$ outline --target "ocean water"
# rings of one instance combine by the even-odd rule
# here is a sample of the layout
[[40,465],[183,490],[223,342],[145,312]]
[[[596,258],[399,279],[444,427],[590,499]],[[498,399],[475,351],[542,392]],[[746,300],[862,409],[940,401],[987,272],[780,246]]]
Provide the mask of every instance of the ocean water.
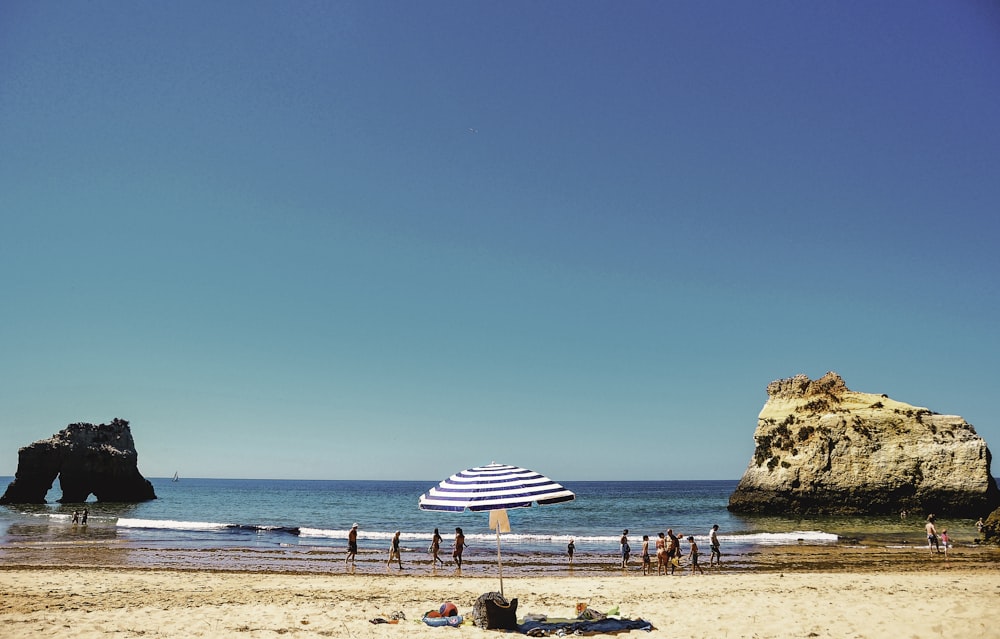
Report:
[[[390,538],[395,530],[401,531],[404,564],[430,566],[427,550],[435,527],[445,539],[440,556],[449,561],[455,527],[462,527],[466,535],[465,572],[496,570],[497,539],[485,513],[446,513],[421,511],[416,507],[419,496],[435,485],[437,481],[321,481],[229,479],[152,478],[158,499],[136,504],[96,503],[59,505],[58,481],[43,505],[0,507],[0,538],[5,548],[96,544],[124,550],[126,563],[164,566],[318,571],[342,568],[348,530],[355,521],[359,524],[359,570],[384,570]],[[561,482],[577,496],[573,502],[508,511],[512,532],[501,535],[501,552],[507,573],[563,570],[567,566],[566,545],[573,538],[576,548],[576,570],[615,570],[621,534],[627,527],[634,559],[638,559],[643,535],[649,535],[652,549],[657,533],[672,528],[677,535],[693,535],[707,554],[707,532],[716,523],[726,561],[739,564],[763,546],[830,544],[924,544],[922,518],[916,514],[911,518],[789,518],[736,515],[725,509],[728,500],[737,480],[708,481]],[[950,521],[954,539],[975,535],[974,521]],[[72,512],[89,508],[88,526],[72,524]],[[5,487],[13,478],[0,478]]]

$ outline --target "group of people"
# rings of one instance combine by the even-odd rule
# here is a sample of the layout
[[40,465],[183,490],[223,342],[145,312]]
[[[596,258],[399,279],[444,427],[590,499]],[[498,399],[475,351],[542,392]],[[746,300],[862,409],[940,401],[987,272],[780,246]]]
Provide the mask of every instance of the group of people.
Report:
[[[464,533],[461,527],[456,527],[452,557],[458,568],[462,567],[462,558],[464,550],[467,546]],[[358,523],[354,523],[348,534],[348,544],[345,564],[350,563],[354,566],[358,549]],[[401,570],[402,568],[400,540],[401,533],[398,529],[391,538],[387,563],[387,568],[391,566],[394,559]],[[435,527],[428,551],[430,553],[432,566],[446,563],[439,555],[443,539],[439,532]]]
[[[675,534],[671,528],[664,532],[660,532],[655,542],[655,552],[657,560],[657,574],[662,575],[675,574],[675,569],[681,567],[680,560],[683,555],[681,547],[681,540],[684,536]],[[721,552],[718,536],[719,525],[715,524],[709,532],[710,554],[710,567],[721,564]],[[692,574],[696,571],[704,575],[704,571],[699,562],[700,549],[693,535],[688,535],[686,539],[689,545],[688,558]],[[627,569],[631,553],[631,549],[628,539],[629,529],[624,529],[620,538],[621,569]],[[649,535],[643,535],[642,552],[642,569],[644,576],[652,573],[652,558],[649,545]],[[571,560],[573,552],[571,540],[569,552]]]
[[[928,549],[933,553],[939,554],[943,553],[947,560],[950,541],[947,528],[943,528],[939,533],[936,526],[936,514],[929,514],[925,524],[925,529],[927,537]],[[975,523],[978,534],[982,535],[985,524],[981,516]]]
[[945,546],[943,551],[946,560],[948,557],[948,553],[949,541],[948,532],[946,528],[942,529],[939,535],[935,525],[936,517],[934,514],[929,514],[925,526],[928,542],[928,547],[931,552],[942,553],[941,546]]
[[86,525],[88,522],[89,510],[85,507],[82,512],[82,518],[79,511],[74,510],[72,514],[72,523]]

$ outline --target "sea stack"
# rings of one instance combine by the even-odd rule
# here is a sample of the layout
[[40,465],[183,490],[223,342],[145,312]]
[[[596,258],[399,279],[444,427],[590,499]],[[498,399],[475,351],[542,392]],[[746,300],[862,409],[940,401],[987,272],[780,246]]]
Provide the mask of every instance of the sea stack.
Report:
[[19,449],[16,476],[0,499],[0,504],[41,504],[58,475],[63,496],[57,501],[64,503],[82,503],[92,494],[100,501],[121,502],[139,502],[156,498],[152,484],[139,473],[137,466],[138,456],[128,421],[115,419],[109,424],[72,423],[48,439],[38,441]]
[[976,518],[988,514],[1000,504],[1000,494],[991,472],[991,454],[985,442],[962,417],[940,414],[891,399],[886,395],[851,391],[839,375],[832,371],[816,381],[802,375],[771,382],[767,387],[768,399],[758,417],[754,455],[729,502],[729,510],[742,513],[815,515],[822,514],[894,514],[904,510],[923,515],[933,512],[939,516]]

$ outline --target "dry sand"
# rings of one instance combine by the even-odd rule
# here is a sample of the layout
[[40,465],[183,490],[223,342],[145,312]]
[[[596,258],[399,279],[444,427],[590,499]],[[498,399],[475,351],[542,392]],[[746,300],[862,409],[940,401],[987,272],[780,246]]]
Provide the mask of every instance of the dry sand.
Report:
[[[519,599],[518,612],[572,617],[577,601],[603,611],[618,605],[622,616],[647,619],[657,628],[649,633],[634,630],[621,636],[687,638],[873,638],[1000,637],[1000,577],[995,550],[956,553],[949,562],[911,550],[894,555],[895,568],[875,560],[885,554],[837,550],[819,566],[842,565],[841,571],[803,567],[801,561],[765,561],[761,570],[724,570],[703,576],[643,576],[637,572],[582,576],[524,576],[504,578],[505,594]],[[309,574],[150,569],[104,565],[12,565],[9,555],[0,565],[0,638],[45,637],[105,638],[158,637],[203,637],[272,638],[286,634],[295,637],[432,638],[497,636],[470,624],[458,628],[428,627],[419,621],[422,613],[451,600],[466,614],[479,594],[499,589],[496,577],[459,577],[446,570],[434,577],[416,564],[401,573]],[[371,625],[369,619],[388,616],[401,610],[408,620],[396,624]]]

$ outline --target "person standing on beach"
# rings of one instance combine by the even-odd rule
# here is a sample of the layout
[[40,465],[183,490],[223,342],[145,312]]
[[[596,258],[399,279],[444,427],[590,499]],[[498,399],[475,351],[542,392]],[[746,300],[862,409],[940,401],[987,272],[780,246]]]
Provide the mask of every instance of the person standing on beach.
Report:
[[431,544],[429,550],[432,556],[432,567],[435,566],[439,562],[444,566],[444,561],[439,556],[440,547],[443,539],[436,527],[434,531]]
[[698,563],[698,559],[700,552],[697,544],[693,536],[688,536],[687,539],[690,545],[689,557],[691,564],[691,568],[692,576],[696,569],[703,575],[704,571]]
[[571,538],[567,546],[567,552],[569,559],[569,563],[572,564],[575,550],[575,544],[574,539]]
[[721,554],[717,532],[719,527],[718,524],[714,524],[709,534],[710,546],[711,553],[710,558],[710,567],[714,565],[721,565]]
[[940,553],[940,546],[935,525],[935,514],[929,514],[925,527],[928,541],[928,547],[930,551]]
[[944,555],[946,561],[948,558],[948,553],[949,541],[948,532],[946,528],[941,531],[940,537],[940,541],[944,548]]
[[387,562],[387,569],[393,560],[393,558],[397,560],[399,569],[402,569],[400,549],[400,537],[401,531],[396,530],[390,544],[389,558]]
[[666,534],[668,538],[667,554],[670,566],[670,574],[673,575],[676,567],[680,567],[680,559],[681,551],[679,538],[674,533],[672,529],[668,529]]
[[89,513],[89,509],[85,508],[82,513],[81,520],[81,524],[83,525],[87,525]]
[[649,551],[649,535],[643,535],[642,554],[642,569],[643,575],[648,575],[650,572],[650,567],[651,563]]
[[669,559],[667,554],[665,538],[665,534],[660,532],[656,541],[656,551],[658,562],[658,575],[665,575],[667,570],[667,566]]
[[345,565],[349,562],[353,564],[355,563],[356,556],[358,549],[357,543],[358,529],[358,524],[354,523],[348,534],[348,548],[347,555],[345,559]]
[[459,568],[462,568],[462,555],[465,547],[466,547],[464,534],[461,527],[456,527],[453,554],[453,558]]
[[624,529],[620,540],[621,564],[622,569],[626,570],[630,554],[630,547],[628,543],[628,529]]
[[72,523],[74,524],[78,524],[79,522],[79,512],[75,510],[74,510],[72,514]]
[[982,517],[979,517],[976,523],[977,531],[980,535],[982,534],[984,526],[985,525],[983,521]]

